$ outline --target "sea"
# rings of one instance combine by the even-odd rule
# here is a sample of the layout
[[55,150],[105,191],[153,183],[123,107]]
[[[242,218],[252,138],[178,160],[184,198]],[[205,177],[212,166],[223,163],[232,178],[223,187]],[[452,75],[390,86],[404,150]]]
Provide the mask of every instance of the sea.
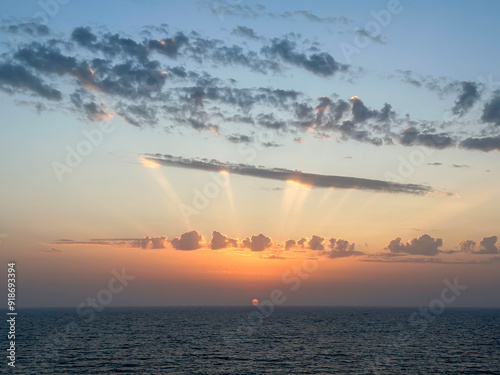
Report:
[[16,318],[16,355],[15,369],[7,366],[5,353],[0,373],[31,374],[248,374],[500,374],[500,309],[469,309],[449,308],[443,311],[430,311],[416,308],[306,307],[169,307],[141,308],[106,308],[93,314],[78,314],[75,309],[20,309]]

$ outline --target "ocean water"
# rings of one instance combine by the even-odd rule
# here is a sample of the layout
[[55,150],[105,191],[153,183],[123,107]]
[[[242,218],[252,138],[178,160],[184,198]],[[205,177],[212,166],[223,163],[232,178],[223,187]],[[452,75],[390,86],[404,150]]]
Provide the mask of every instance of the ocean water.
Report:
[[417,308],[330,308],[280,307],[266,317],[254,307],[236,308],[224,307],[218,308],[108,308],[96,313],[92,319],[79,317],[74,309],[20,309],[17,321],[17,349],[16,368],[12,373],[27,374],[306,374],[500,374],[500,309],[448,309],[437,315],[419,313]]

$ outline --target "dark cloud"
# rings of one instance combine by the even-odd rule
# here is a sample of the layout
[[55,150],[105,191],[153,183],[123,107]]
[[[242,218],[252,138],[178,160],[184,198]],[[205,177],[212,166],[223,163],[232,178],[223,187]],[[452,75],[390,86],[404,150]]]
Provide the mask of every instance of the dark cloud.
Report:
[[454,114],[462,115],[466,113],[477,101],[480,97],[480,93],[478,85],[474,82],[467,81],[463,81],[461,84],[461,91],[458,97],[452,110]]
[[404,130],[401,134],[399,138],[401,144],[405,146],[411,146],[418,145],[425,146],[431,148],[442,149],[450,147],[456,144],[456,140],[446,133],[422,133],[416,128],[412,126]]
[[215,250],[230,247],[237,247],[238,245],[237,240],[229,238],[219,232],[215,231],[213,231],[212,238],[210,244],[211,249]]
[[324,250],[324,246],[323,241],[324,243],[324,238],[316,235],[313,235],[311,239],[308,241],[307,245],[309,249],[314,250]]
[[272,244],[271,238],[266,236],[261,233],[258,236],[252,235],[251,238],[246,237],[243,241],[243,246],[252,250],[253,251],[263,251],[267,248],[269,248]]
[[468,138],[460,142],[460,147],[471,150],[478,150],[487,152],[490,151],[500,151],[500,135],[495,137],[473,138]]
[[295,240],[287,240],[285,243],[285,250],[288,250],[295,247],[297,244]]
[[360,256],[365,255],[363,252],[355,250],[355,243],[349,243],[348,241],[341,239],[330,238],[328,247],[331,249],[326,253],[329,258],[338,258],[356,256]]
[[4,27],[2,28],[11,34],[26,35],[32,37],[42,37],[50,35],[50,30],[46,25],[34,22],[24,22],[26,23],[21,23]]
[[[232,45],[222,40],[208,38],[193,31],[179,32],[171,35],[163,25],[145,29],[140,40],[110,32],[98,32],[90,27],[76,27],[68,37],[53,33],[52,39],[29,37],[0,56],[0,89],[10,94],[27,94],[38,97],[37,110],[54,107],[41,103],[42,99],[62,101],[60,106],[92,121],[102,121],[116,114],[132,125],[139,127],[154,126],[161,122],[168,132],[180,132],[183,127],[212,132],[234,143],[248,143],[254,140],[252,136],[235,134],[233,124],[264,128],[293,135],[296,141],[302,140],[299,132],[311,132],[316,138],[328,138],[336,135],[336,140],[354,140],[380,146],[399,142],[406,146],[418,145],[440,149],[455,146],[456,135],[443,131],[444,125],[413,121],[402,131],[400,126],[406,119],[399,118],[388,102],[380,109],[372,109],[356,96],[346,101],[334,94],[313,99],[296,90],[285,90],[266,87],[239,88],[233,79],[220,79],[202,70],[194,71],[183,66],[188,59],[199,63],[201,67],[237,65],[251,71],[266,74],[284,71],[287,66],[295,66],[322,77],[330,77],[341,72],[349,73],[349,67],[338,63],[331,55],[319,49],[317,43],[310,43],[298,34],[291,34],[266,41],[261,38],[255,41],[256,47]],[[420,77],[412,72],[403,72],[403,77],[418,77],[414,85],[433,86],[438,91],[462,89],[456,103],[457,111],[466,111],[479,93],[479,85],[472,82],[454,82]],[[482,139],[473,134],[458,144],[463,148],[487,151],[498,150],[500,142],[493,132],[482,132]],[[497,102],[496,96],[485,107],[482,120],[496,124]],[[316,22],[335,21],[326,17],[322,19],[305,11],[296,11],[282,17],[301,16]],[[261,12],[260,8],[240,4],[224,3],[236,13],[236,8]],[[255,34],[252,29],[241,25],[233,31],[251,36]],[[281,142],[256,140],[263,147],[279,147]],[[12,25],[12,31],[20,32],[27,24]],[[243,132],[253,134],[253,129]],[[43,26],[37,33],[43,33]],[[104,102],[99,96],[106,96]],[[68,91],[63,95],[62,88]]]
[[248,143],[246,144],[253,142],[253,137],[245,135],[231,135],[226,137],[227,140],[232,143]]
[[91,32],[90,28],[88,27],[78,27],[73,30],[73,31],[71,35],[71,39],[80,45],[87,47],[89,47],[93,45],[97,40],[97,36]]
[[408,243],[401,243],[401,239],[402,238],[398,237],[391,241],[387,246],[391,253],[403,253],[413,255],[423,255],[432,256],[436,255],[440,252],[439,247],[441,247],[443,243],[442,239],[439,238],[435,239],[426,234],[425,234],[420,237],[411,239]]
[[249,38],[249,39],[258,40],[259,38],[253,29],[248,27],[242,26],[237,26],[232,32],[232,34],[242,37]]
[[367,38],[376,43],[383,45],[387,44],[386,40],[380,34],[376,34],[376,35],[363,28],[356,30],[355,34],[360,37]]
[[167,166],[218,172],[224,170],[232,174],[284,181],[294,181],[308,186],[322,188],[327,188],[331,187],[381,191],[396,193],[423,195],[436,191],[428,186],[412,184],[402,184],[389,182],[385,181],[341,176],[323,175],[307,173],[279,168],[266,168],[243,164],[229,163],[222,163],[216,160],[198,159],[191,159],[158,154],[144,154],[146,158]]
[[190,231],[192,232],[187,232],[182,234],[179,238],[175,238],[171,240],[171,243],[174,248],[178,250],[195,250],[201,247],[200,242],[202,240],[202,236],[195,231]]
[[189,41],[188,37],[182,33],[178,33],[172,38],[167,38],[160,40],[149,40],[148,45],[150,49],[168,57],[173,58],[177,57],[181,48],[188,45]]
[[62,95],[60,91],[47,85],[38,77],[29,72],[23,66],[10,64],[11,63],[0,64],[0,88],[9,92],[16,90],[33,93],[45,99],[58,101],[62,99]]
[[500,125],[500,93],[497,92],[497,95],[493,98],[487,103],[486,103],[484,107],[483,112],[481,119],[484,122],[492,123],[496,125]]
[[325,52],[318,53],[314,53],[308,56],[306,54],[297,51],[297,46],[295,42],[285,38],[282,39],[274,38],[269,45],[262,47],[262,52],[270,58],[281,58],[281,60],[293,65],[301,67],[319,76],[325,77],[329,77],[340,71],[346,72],[348,70],[348,66],[339,63],[329,54]]
[[462,252],[469,253],[474,253],[476,248],[476,242],[472,240],[464,240],[459,242],[460,251]]
[[493,236],[489,237],[485,237],[480,241],[478,250],[473,253],[480,254],[498,254],[499,252],[498,247],[495,245],[497,241],[497,236]]

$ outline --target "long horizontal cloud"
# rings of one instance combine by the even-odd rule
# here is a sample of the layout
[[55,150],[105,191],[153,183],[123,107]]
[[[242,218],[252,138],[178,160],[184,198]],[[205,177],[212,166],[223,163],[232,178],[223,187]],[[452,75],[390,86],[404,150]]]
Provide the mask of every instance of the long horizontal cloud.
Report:
[[245,164],[227,163],[223,163],[216,160],[196,159],[192,159],[159,154],[145,154],[144,158],[166,166],[192,169],[216,172],[225,171],[229,173],[266,179],[285,181],[290,181],[311,187],[324,188],[336,188],[370,190],[394,193],[401,193],[419,195],[423,195],[436,192],[433,188],[424,185],[410,184],[403,184],[377,180],[352,177],[306,173],[287,169],[277,168],[265,168]]
[[[69,239],[60,239],[44,245],[55,245],[59,247],[76,246],[108,246],[129,248],[178,250],[183,251],[233,249],[242,250],[247,249],[253,252],[275,253],[271,255],[263,255],[262,259],[287,259],[282,252],[304,252],[314,256],[333,259],[352,257],[357,257],[364,261],[373,262],[406,263],[476,264],[488,264],[500,262],[499,256],[484,260],[484,255],[499,255],[500,251],[497,245],[498,236],[483,237],[478,243],[472,240],[466,240],[460,241],[457,248],[450,250],[443,250],[443,240],[439,238],[434,238],[426,234],[411,239],[405,243],[398,237],[389,242],[384,253],[367,253],[357,249],[355,244],[340,238],[315,235],[304,237],[298,240],[290,239],[283,242],[277,242],[263,233],[250,235],[241,240],[236,238],[231,238],[217,231],[213,231],[210,241],[206,240],[196,231],[190,231],[170,240],[165,236],[148,236],[141,238],[100,238],[83,241],[77,241]],[[455,259],[450,256],[457,253],[465,254],[471,258],[467,260]],[[50,253],[61,253],[59,249]]]

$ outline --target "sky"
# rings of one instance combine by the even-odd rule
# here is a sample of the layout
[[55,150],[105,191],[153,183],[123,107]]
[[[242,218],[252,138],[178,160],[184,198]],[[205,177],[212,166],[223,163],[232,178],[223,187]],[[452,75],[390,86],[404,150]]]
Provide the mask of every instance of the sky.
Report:
[[453,306],[500,307],[499,197],[500,97],[498,2],[409,1],[261,2],[237,0],[159,1],[151,0],[89,2],[51,0],[3,3],[0,27],[0,110],[2,114],[0,145],[0,255],[4,263],[16,261],[20,307],[75,307],[106,288],[117,271],[130,276],[130,283],[112,300],[112,306],[250,305],[253,298],[268,300],[276,288],[284,292],[284,305],[351,306],[423,306],[434,300],[449,281],[468,286]]

